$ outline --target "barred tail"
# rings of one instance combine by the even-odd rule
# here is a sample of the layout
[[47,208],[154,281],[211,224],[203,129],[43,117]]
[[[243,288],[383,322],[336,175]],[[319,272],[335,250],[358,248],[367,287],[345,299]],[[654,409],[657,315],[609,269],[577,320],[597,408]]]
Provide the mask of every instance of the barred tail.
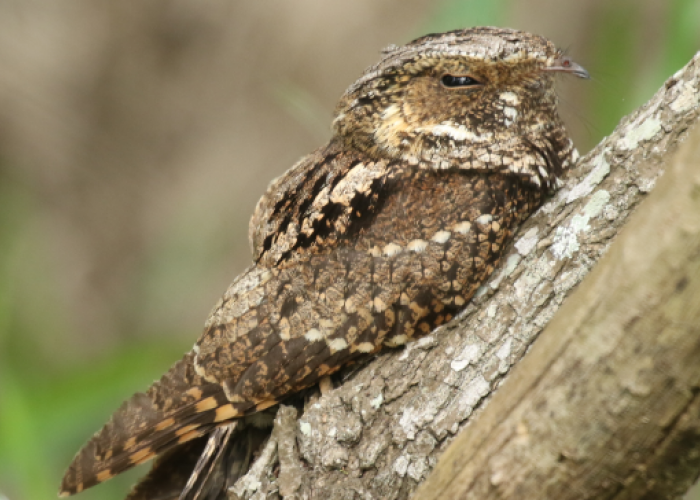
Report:
[[220,385],[206,382],[194,371],[193,354],[189,353],[177,363],[158,381],[153,384],[146,393],[138,393],[122,404],[102,429],[91,438],[75,457],[64,476],[59,495],[65,497],[82,491],[146,461],[176,446],[208,433],[219,424],[241,416],[249,410],[251,405],[243,403],[236,405],[229,403]]

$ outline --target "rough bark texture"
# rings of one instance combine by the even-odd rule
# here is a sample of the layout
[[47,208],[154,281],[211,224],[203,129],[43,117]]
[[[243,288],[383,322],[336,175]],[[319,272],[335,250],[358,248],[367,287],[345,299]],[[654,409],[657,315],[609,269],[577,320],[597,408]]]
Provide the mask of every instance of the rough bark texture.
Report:
[[454,498],[651,499],[675,498],[683,494],[700,470],[700,127],[695,127],[679,152],[666,164],[665,173],[647,201],[637,210],[605,256],[548,325],[529,354],[514,369],[500,392],[445,452],[434,473],[413,498],[428,499]]
[[[341,387],[309,402],[298,420],[283,406],[270,441],[251,471],[236,484],[231,498],[320,498],[329,499],[409,498],[428,475],[457,433],[462,431],[456,451],[451,448],[438,472],[420,490],[416,498],[676,498],[700,470],[700,347],[698,297],[700,293],[700,173],[688,158],[698,157],[699,128],[681,159],[669,163],[700,114],[700,53],[685,68],[672,77],[647,105],[622,121],[617,130],[580,161],[561,190],[522,227],[509,257],[459,319],[400,351],[386,352],[359,370],[348,371]],[[674,165],[674,173],[625,232],[588,282],[569,299],[533,352],[509,374],[581,280],[603,256],[634,209],[654,187],[667,165]],[[492,400],[491,396],[508,374],[507,382]],[[280,442],[279,458],[273,447]]]

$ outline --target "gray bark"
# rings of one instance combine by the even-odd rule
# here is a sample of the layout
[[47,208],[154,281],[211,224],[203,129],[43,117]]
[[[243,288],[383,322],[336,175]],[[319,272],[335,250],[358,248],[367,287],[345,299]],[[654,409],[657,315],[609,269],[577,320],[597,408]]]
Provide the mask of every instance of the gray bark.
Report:
[[[309,401],[298,420],[292,407],[281,407],[270,442],[247,476],[240,479],[230,494],[232,498],[314,498],[333,499],[408,498],[418,490],[414,498],[675,498],[684,492],[700,470],[700,145],[700,126],[689,132],[700,116],[700,52],[685,68],[670,78],[649,103],[627,118],[568,174],[564,187],[520,228],[509,256],[460,318],[400,351],[387,352],[347,376],[341,387]],[[652,195],[628,223],[629,216],[653,189]],[[679,146],[690,133],[694,135],[678,154]],[[595,272],[573,291],[596,264]],[[539,335],[532,352],[520,361]]]

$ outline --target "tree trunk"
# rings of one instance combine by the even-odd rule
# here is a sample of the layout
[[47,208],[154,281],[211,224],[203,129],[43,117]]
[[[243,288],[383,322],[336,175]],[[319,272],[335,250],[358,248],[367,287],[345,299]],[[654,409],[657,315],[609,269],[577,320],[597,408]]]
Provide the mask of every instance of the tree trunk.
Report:
[[[652,499],[677,498],[700,472],[700,126],[690,131],[700,116],[700,52],[685,68],[671,78],[649,103],[627,118],[569,173],[565,186],[521,227],[509,256],[461,317],[400,351],[390,351],[346,375],[342,386],[307,403],[299,419],[294,408],[282,406],[271,439],[255,465],[231,490],[230,498],[309,498],[336,499],[453,498]],[[653,188],[653,192],[627,224],[628,217]],[[595,272],[573,291],[595,264]]]

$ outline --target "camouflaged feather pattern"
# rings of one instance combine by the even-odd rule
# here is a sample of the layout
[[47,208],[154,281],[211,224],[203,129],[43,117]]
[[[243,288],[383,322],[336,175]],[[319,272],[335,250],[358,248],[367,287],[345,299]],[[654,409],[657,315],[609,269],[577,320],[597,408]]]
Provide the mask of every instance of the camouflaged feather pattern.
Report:
[[574,159],[575,150],[557,114],[554,72],[569,72],[584,77],[585,71],[567,58],[546,39],[518,31],[493,28],[477,28],[427,36],[384,52],[384,57],[345,92],[336,110],[333,139],[272,183],[252,216],[249,235],[254,263],[236,279],[213,310],[195,347],[151,388],[125,402],[74,459],[63,480],[61,495],[74,494],[164,452],[171,456],[175,448],[240,417],[268,408],[288,395],[312,385],[354,359],[410,341],[451,320],[464,307],[499,262],[517,225],[534,211]]

